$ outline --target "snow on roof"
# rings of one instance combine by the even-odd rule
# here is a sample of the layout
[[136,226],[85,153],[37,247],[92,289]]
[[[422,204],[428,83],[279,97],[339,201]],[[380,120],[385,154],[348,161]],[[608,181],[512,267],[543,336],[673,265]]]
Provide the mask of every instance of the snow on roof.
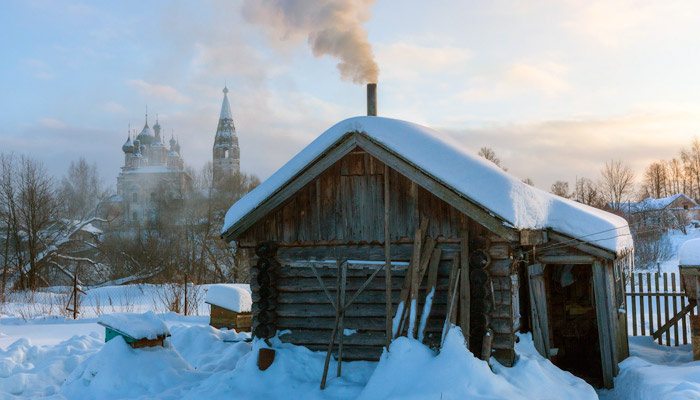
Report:
[[206,296],[205,303],[212,304],[236,312],[251,312],[252,299],[249,285],[241,284],[216,284],[209,287]]
[[[664,209],[681,197],[693,203],[697,207],[698,205],[695,201],[683,193],[679,193],[672,196],[661,198],[647,198],[640,202],[620,203],[607,203],[612,208],[617,208],[623,211],[633,213],[647,211],[659,211]],[[618,207],[613,207],[615,205]]]
[[551,229],[557,232],[577,238],[614,252],[621,252],[632,247],[632,241],[627,221],[613,214],[551,194],[526,184],[469,150],[453,139],[431,129],[404,121],[378,117],[354,117],[338,123],[322,134],[264,182],[233,205],[226,214],[223,232],[250,213],[331,146],[343,138],[347,132],[359,131],[426,172],[437,180],[478,204],[508,224],[518,229]]
[[120,313],[104,314],[99,317],[97,323],[101,325],[106,326],[137,339],[155,339],[161,336],[165,336],[169,335],[169,331],[164,322],[155,315],[151,310],[143,314],[129,313]]
[[683,243],[679,251],[679,265],[684,266],[700,266],[700,239],[692,239]]
[[228,90],[226,87],[224,90],[224,97],[220,114],[220,120],[227,119],[232,119],[232,113],[230,107],[229,101],[227,96]]

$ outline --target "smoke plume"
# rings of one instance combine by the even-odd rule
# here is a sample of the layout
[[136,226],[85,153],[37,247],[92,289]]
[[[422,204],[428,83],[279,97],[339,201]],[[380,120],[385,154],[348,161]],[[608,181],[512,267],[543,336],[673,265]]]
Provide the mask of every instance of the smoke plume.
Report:
[[315,57],[329,55],[340,60],[337,66],[341,75],[341,79],[359,84],[370,82],[377,82],[379,72],[371,46],[368,41],[367,33],[363,26],[371,17],[370,9],[375,0],[246,0],[242,9],[244,17],[250,22],[263,25],[270,34],[282,40],[300,40],[306,37]]

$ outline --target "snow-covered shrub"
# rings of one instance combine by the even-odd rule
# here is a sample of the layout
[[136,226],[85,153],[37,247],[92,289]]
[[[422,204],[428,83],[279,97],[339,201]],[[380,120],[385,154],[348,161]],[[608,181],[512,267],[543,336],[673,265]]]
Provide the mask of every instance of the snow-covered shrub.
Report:
[[635,249],[635,266],[639,269],[648,269],[656,267],[656,263],[668,260],[673,256],[673,249],[669,238],[663,231],[654,230],[648,231],[633,232],[633,237]]

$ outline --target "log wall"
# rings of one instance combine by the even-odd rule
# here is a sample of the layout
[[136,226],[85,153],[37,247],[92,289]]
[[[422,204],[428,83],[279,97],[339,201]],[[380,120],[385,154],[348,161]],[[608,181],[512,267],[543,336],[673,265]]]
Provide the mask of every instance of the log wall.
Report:
[[[262,242],[275,242],[279,247],[275,255],[280,266],[276,283],[276,329],[292,331],[280,337],[283,341],[306,346],[313,350],[327,350],[335,317],[334,310],[310,268],[302,266],[304,261],[346,258],[353,260],[384,261],[384,164],[358,148],[337,162],[238,237],[239,246],[249,249]],[[431,193],[397,172],[389,168],[391,262],[407,262],[411,259],[414,233],[423,217],[429,220],[427,235],[437,240],[437,247],[442,249],[436,292],[424,342],[433,346],[438,345],[446,314],[448,284],[452,259],[460,251],[460,233],[466,231],[469,236],[468,252],[486,251],[492,261],[485,269],[489,278],[485,295],[490,303],[487,313],[488,326],[494,333],[493,347],[496,358],[505,365],[512,365],[514,358],[514,333],[519,327],[517,294],[519,282],[512,258],[518,246],[502,239]],[[384,272],[380,272],[366,290],[355,301],[346,314],[345,327],[358,332],[344,338],[344,358],[377,360],[386,342],[385,333],[386,322]],[[348,269],[347,296],[351,296],[377,267],[366,267]],[[407,268],[395,266],[392,270],[392,301],[394,314]],[[332,263],[316,265],[333,298],[335,294],[337,267]],[[251,287],[253,291],[254,330],[259,303],[255,265],[257,260],[252,258]],[[418,318],[423,308],[426,281],[419,290]],[[470,307],[472,320],[478,317],[480,311]],[[481,336],[471,341],[480,344]],[[476,354],[481,354],[480,349],[471,349]]]

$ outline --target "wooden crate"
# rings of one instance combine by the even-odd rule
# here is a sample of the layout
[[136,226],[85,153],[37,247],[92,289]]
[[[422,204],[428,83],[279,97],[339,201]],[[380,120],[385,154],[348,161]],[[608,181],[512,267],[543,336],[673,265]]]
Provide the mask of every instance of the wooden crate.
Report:
[[127,344],[134,348],[139,348],[161,346],[162,348],[166,336],[160,336],[155,339],[150,339],[142,338],[138,339],[117,330],[107,326],[105,326],[105,343],[113,339],[118,336],[122,337]]
[[239,313],[211,304],[210,321],[210,326],[220,329],[224,328],[229,329],[234,329],[238,332],[251,332],[252,313],[248,312],[243,313]]

